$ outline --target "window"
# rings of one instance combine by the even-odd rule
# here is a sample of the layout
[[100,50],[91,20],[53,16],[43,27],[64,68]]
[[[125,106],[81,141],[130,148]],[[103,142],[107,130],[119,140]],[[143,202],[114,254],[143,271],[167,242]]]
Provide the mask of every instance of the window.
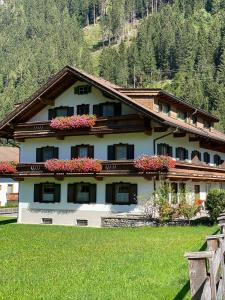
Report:
[[216,154],[215,156],[214,154],[214,164],[218,166],[221,164],[221,157],[220,156]]
[[194,189],[195,199],[196,200],[200,199],[200,185],[194,185]]
[[49,120],[53,119],[57,117],[65,117],[74,115],[74,107],[60,106],[61,107],[56,107],[53,109],[49,109],[48,112],[48,118]]
[[75,87],[74,92],[75,94],[82,95],[87,94],[91,92],[91,86],[87,85],[83,85]]
[[76,145],[78,146],[71,147],[71,159],[74,158],[85,158],[89,157],[90,158],[94,158],[94,146],[88,145]]
[[108,146],[108,160],[119,160],[134,159],[134,145],[124,144],[114,144],[116,145],[112,145]]
[[81,182],[81,183],[68,184],[68,202],[73,203],[96,203],[96,184],[85,183]]
[[52,223],[52,218],[42,218],[42,224],[52,224],[53,222]]
[[116,148],[115,155],[115,159],[118,160],[123,160],[127,159],[127,145],[116,145],[115,150]]
[[198,119],[196,114],[193,114],[191,118],[192,118],[192,123],[193,125],[197,125],[197,121]]
[[55,159],[59,158],[58,157],[58,149],[57,147],[49,146],[45,146],[47,147],[37,148],[36,151],[36,162],[45,162],[47,160],[56,158]]
[[157,147],[157,155],[163,155],[172,157],[173,155],[173,151],[172,147],[167,144],[161,143],[162,144],[158,144]]
[[188,159],[188,150],[182,147],[178,147],[177,149],[176,147],[176,157],[178,160],[182,160],[182,161],[186,159]]
[[137,202],[137,184],[133,184],[120,182],[121,183],[106,184],[106,203],[117,204],[121,205],[125,205],[136,204]]
[[50,183],[43,183],[39,184],[34,184],[34,202],[47,203],[51,203],[60,202],[61,189],[61,185],[60,184]]
[[203,156],[204,158],[204,162],[207,164],[211,163],[210,162],[210,154],[206,152],[205,152]]
[[121,114],[121,103],[117,103],[107,102],[106,103],[102,103],[97,105],[93,105],[93,114],[99,117],[105,117],[120,116]]
[[187,117],[187,113],[179,110],[177,112],[177,118],[181,119],[182,120],[186,121]]
[[192,150],[191,159],[192,159],[196,157],[201,161],[201,153],[199,151],[195,150],[193,152]]
[[159,105],[159,112],[162,112],[166,114],[169,114],[171,109],[169,104],[163,103],[160,102]]
[[112,104],[104,104],[102,108],[103,111],[102,116],[107,116],[105,117],[110,116],[114,116],[114,105]]
[[129,195],[130,191],[129,187],[130,188],[129,184],[122,183],[120,184],[116,184],[115,187],[115,203],[127,203],[128,205],[129,201]]
[[7,187],[7,193],[13,193],[13,184],[8,184]]
[[81,115],[85,114],[88,115],[89,113],[89,104],[84,104],[80,105],[77,105],[77,115]]
[[82,219],[77,219],[76,222],[77,226],[88,226],[88,220]]

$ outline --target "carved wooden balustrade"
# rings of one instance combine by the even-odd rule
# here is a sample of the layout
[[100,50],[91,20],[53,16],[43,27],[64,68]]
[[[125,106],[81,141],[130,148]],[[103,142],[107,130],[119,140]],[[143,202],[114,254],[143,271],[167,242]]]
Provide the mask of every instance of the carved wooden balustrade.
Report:
[[22,140],[26,138],[47,137],[62,137],[66,136],[87,135],[91,134],[92,135],[102,136],[105,134],[127,132],[144,132],[151,133],[150,122],[143,118],[141,118],[137,115],[128,115],[113,117],[101,117],[97,119],[94,127],[90,128],[81,128],[66,130],[56,130],[50,127],[50,121],[42,122],[30,122],[18,124],[15,129],[14,134],[14,138],[17,140]]

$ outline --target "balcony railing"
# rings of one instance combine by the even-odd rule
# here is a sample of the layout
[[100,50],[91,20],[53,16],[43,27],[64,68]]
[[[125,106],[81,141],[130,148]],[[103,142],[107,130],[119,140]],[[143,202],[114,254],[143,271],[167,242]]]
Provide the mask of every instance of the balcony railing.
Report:
[[176,168],[170,169],[166,172],[158,173],[160,172],[145,172],[147,173],[139,172],[134,166],[134,160],[126,160],[122,161],[114,160],[109,160],[105,161],[101,161],[102,165],[102,172],[94,174],[80,173],[67,173],[65,174],[58,172],[56,174],[52,173],[45,169],[44,163],[22,163],[17,165],[17,172],[14,177],[45,176],[54,176],[58,174],[62,174],[60,176],[94,176],[98,177],[111,176],[143,176],[151,178],[153,176],[163,176],[171,180],[206,180],[225,181],[225,167],[213,167],[206,165],[199,165],[191,163],[185,162],[176,162]]
[[18,124],[15,129],[14,134],[14,139],[22,139],[32,137],[66,136],[90,134],[95,135],[115,133],[126,132],[132,132],[149,131],[150,129],[149,127],[150,123],[145,120],[145,119],[133,114],[134,115],[128,115],[113,117],[101,117],[96,120],[96,125],[92,128],[82,128],[66,130],[56,130],[50,127],[50,121],[42,122],[30,122]]

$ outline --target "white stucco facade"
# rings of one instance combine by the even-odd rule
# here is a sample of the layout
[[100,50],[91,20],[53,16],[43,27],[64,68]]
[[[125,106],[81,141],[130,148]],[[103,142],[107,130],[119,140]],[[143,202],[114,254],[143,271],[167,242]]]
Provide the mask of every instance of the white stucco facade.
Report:
[[7,203],[7,194],[12,193],[16,193],[17,195],[19,188],[19,184],[11,179],[9,178],[0,178],[0,206],[5,206]]
[[[138,205],[115,205],[106,203],[106,184],[117,182],[123,182],[137,185],[138,198],[146,194],[154,193],[154,185],[158,186],[160,181],[148,180],[143,177],[134,177],[130,176],[122,177],[118,176],[112,177],[104,177],[102,181],[98,181],[93,177],[87,177],[83,176],[79,178],[76,177],[72,178],[65,177],[62,181],[58,181],[53,177],[45,177],[25,178],[25,180],[20,182],[19,207],[19,213],[18,222],[39,224],[43,223],[43,218],[51,218],[53,224],[76,225],[78,219],[83,219],[87,220],[89,226],[101,226],[101,217],[117,213],[138,213]],[[202,155],[207,151],[210,155],[210,164],[213,164],[213,156],[218,153],[224,161],[225,159],[225,154],[210,150],[200,148],[199,142],[189,142],[190,133],[184,137],[174,138],[171,128],[166,132],[154,132],[150,135],[143,132],[135,133],[105,134],[102,139],[94,135],[72,136],[65,136],[63,140],[60,140],[55,137],[41,138],[30,138],[20,143],[20,163],[36,163],[36,149],[48,146],[58,147],[59,151],[59,159],[71,159],[71,147],[76,145],[87,144],[94,146],[94,158],[100,160],[107,160],[107,146],[121,143],[134,145],[134,160],[143,154],[154,155],[154,143],[157,150],[157,143],[166,143],[173,147],[173,157],[175,160],[175,149],[178,147],[185,147],[188,151],[188,161],[191,161],[191,153],[194,149],[200,151]],[[91,94],[81,95],[74,94],[74,87],[85,83],[78,82],[55,99],[55,107],[64,106],[72,106],[76,115],[76,105],[83,104],[90,104],[90,109],[89,113],[93,114],[93,105],[106,102],[117,102],[117,100],[112,100],[104,96],[101,91],[93,87]],[[68,184],[82,182],[96,184],[96,203],[84,204],[67,203],[67,190]],[[34,184],[47,182],[61,184],[61,195],[59,203],[38,203],[34,202]],[[225,187],[221,183],[194,181],[183,179],[190,194],[194,194],[195,185],[199,185],[200,189],[199,198],[205,200],[209,189],[215,187]],[[30,119],[29,122],[44,121],[48,121],[48,109],[54,108],[51,106],[47,106]],[[122,115],[133,114],[137,114],[136,110],[122,103]],[[152,126],[161,126],[152,120]],[[170,132],[172,133],[166,137],[159,139],[161,137]]]

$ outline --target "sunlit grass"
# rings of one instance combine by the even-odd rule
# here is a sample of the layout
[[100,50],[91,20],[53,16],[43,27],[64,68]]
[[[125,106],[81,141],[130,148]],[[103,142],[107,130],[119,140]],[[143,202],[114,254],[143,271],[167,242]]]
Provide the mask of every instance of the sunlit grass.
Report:
[[26,300],[43,299],[49,300],[80,299],[100,300],[113,299],[173,299],[180,291],[185,300],[190,298],[189,293],[186,296],[188,276],[187,262],[183,256],[186,251],[197,250],[204,244],[205,236],[214,233],[217,227],[174,227],[127,229],[101,229],[54,226],[6,224],[0,218],[0,250],[1,272],[0,281],[1,285],[0,294],[0,299]]

